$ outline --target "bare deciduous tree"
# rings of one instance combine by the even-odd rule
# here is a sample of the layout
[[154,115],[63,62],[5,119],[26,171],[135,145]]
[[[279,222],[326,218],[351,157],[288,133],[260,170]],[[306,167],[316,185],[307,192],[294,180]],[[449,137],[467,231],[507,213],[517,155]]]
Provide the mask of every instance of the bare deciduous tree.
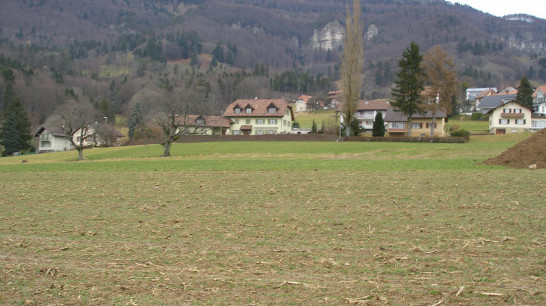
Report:
[[59,108],[47,121],[49,126],[55,126],[62,130],[65,135],[78,152],[78,160],[83,160],[83,150],[88,147],[92,146],[90,140],[96,136],[96,132],[91,126],[96,122],[97,116],[97,111],[89,102],[79,102],[72,100],[70,100]]
[[430,135],[432,141],[434,134],[436,115],[439,109],[445,110],[447,117],[452,111],[451,101],[456,89],[456,80],[453,60],[438,46],[436,46],[424,54],[423,68],[424,72],[425,82],[428,86],[425,91],[425,102],[427,103],[426,107],[432,114],[431,134]]
[[161,128],[163,137],[162,139],[163,155],[165,157],[171,156],[170,152],[172,143],[176,142],[183,134],[197,134],[201,128],[194,125],[189,120],[189,114],[198,112],[198,105],[200,101],[200,96],[191,90],[177,89],[168,89],[166,93],[157,103],[157,108],[153,119],[154,123]]
[[347,6],[346,31],[344,39],[344,44],[343,57],[341,65],[341,89],[342,93],[341,110],[345,124],[345,137],[350,136],[350,123],[353,119],[360,98],[360,94],[362,86],[362,77],[364,61],[363,58],[363,27],[360,21],[361,11],[361,7],[360,0],[353,0],[353,12],[352,17]]

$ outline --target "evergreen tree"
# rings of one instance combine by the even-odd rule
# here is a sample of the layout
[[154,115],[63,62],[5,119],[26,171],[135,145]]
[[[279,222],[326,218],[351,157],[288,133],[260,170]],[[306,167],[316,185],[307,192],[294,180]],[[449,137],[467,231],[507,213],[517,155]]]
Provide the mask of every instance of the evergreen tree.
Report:
[[375,118],[373,126],[372,135],[374,137],[383,137],[385,133],[385,127],[383,117],[381,112],[378,112]]
[[524,75],[520,82],[520,84],[518,88],[518,92],[516,98],[516,102],[517,102],[528,107],[532,110],[533,102],[533,90],[527,78],[528,77]]
[[360,136],[361,132],[362,132],[362,128],[360,125],[360,121],[355,117],[354,116],[352,120],[350,123],[350,131],[353,136]]
[[109,100],[104,99],[100,102],[99,107],[99,109],[107,124],[115,125],[115,116],[112,105],[111,104]]
[[311,133],[317,133],[317,126],[315,121],[313,118],[312,125]]
[[419,50],[419,46],[413,41],[410,46],[403,53],[402,58],[399,62],[399,70],[397,74],[398,79],[395,82],[395,86],[392,91],[392,96],[396,99],[391,105],[402,112],[404,115],[408,116],[408,136],[411,136],[411,127],[413,114],[418,113],[421,102],[421,94],[424,88],[424,83],[423,79],[424,72],[421,66],[422,56]]
[[136,103],[130,116],[128,121],[128,125],[129,131],[128,133],[130,138],[132,139],[134,135],[135,130],[136,130],[140,127],[144,126],[144,122],[142,113],[140,103]]
[[2,144],[6,150],[2,153],[4,157],[20,151],[28,151],[31,147],[31,140],[32,138],[30,124],[27,113],[23,107],[20,99],[16,96],[6,108],[5,118],[2,127]]

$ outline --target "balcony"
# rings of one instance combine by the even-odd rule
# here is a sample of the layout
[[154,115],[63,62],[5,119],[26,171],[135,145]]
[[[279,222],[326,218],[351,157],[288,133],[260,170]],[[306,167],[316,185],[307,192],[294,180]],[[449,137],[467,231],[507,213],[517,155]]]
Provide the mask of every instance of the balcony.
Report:
[[505,112],[501,113],[501,117],[504,118],[511,119],[509,118],[514,118],[519,119],[524,118],[524,114],[522,113],[503,113]]

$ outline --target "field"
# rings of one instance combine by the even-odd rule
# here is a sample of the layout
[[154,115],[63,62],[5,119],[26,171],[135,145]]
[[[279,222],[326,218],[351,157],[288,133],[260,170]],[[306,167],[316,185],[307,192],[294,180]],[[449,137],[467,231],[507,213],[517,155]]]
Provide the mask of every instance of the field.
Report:
[[526,135],[475,136],[466,144],[279,142],[182,143],[173,147],[174,158],[160,159],[161,147],[157,145],[85,150],[86,161],[75,163],[76,152],[71,152],[4,158],[0,159],[0,186],[3,195],[0,199],[0,304],[108,304],[131,305],[156,304],[387,304],[451,305],[544,304],[545,233],[544,214],[545,170],[513,169],[480,165],[479,161],[496,155],[523,139]]
[[337,122],[336,115],[334,110],[320,110],[316,112],[303,112],[295,113],[295,121],[300,124],[301,128],[307,129],[311,129],[313,120],[315,120],[318,129],[320,129],[324,120],[325,123],[330,121]]

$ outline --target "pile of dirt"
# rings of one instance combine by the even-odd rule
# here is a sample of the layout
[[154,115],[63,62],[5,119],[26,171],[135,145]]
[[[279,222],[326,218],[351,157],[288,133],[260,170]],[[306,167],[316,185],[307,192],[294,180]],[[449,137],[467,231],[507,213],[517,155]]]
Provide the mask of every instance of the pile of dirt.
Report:
[[514,168],[546,168],[546,129],[542,129],[527,139],[517,144],[513,147],[500,154],[499,156],[489,159],[483,162],[484,164],[495,165],[501,165]]

